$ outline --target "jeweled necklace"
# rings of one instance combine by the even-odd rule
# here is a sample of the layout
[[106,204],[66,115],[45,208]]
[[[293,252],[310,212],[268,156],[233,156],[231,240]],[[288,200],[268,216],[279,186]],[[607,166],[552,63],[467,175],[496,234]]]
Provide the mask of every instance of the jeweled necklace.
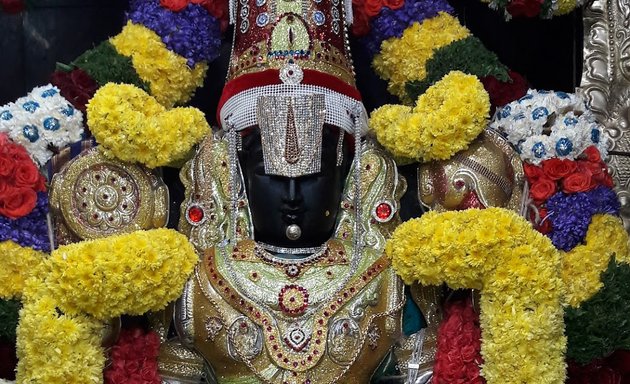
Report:
[[[295,278],[299,276],[305,267],[313,263],[320,258],[328,253],[329,249],[328,242],[318,247],[304,248],[287,248],[279,247],[257,242],[254,247],[254,255],[259,258],[270,264],[283,268],[286,275],[290,278]],[[269,252],[274,252],[279,254],[298,255],[310,255],[305,257],[292,259],[280,257]]]
[[[246,278],[237,273],[234,268],[232,258],[229,257],[227,247],[229,243],[227,241],[222,244],[218,245],[228,273],[235,283],[235,287],[246,287],[249,283]],[[326,300],[322,300],[322,302],[315,305],[309,305],[305,306],[304,310],[297,313],[287,313],[288,317],[285,320],[296,323],[304,323],[318,310],[326,304]],[[359,264],[358,262],[350,262],[350,268],[344,278],[328,297],[336,297],[339,292],[347,285],[350,280],[357,272]],[[253,295],[246,295],[258,305],[271,313],[276,312],[268,304]],[[299,287],[294,284],[287,284],[283,289],[291,287]]]

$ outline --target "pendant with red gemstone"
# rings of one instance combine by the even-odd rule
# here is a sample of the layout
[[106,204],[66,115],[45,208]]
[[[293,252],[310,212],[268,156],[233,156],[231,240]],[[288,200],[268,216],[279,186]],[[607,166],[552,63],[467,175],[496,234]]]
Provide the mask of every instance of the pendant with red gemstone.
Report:
[[186,218],[188,222],[192,225],[199,225],[201,224],[205,221],[206,217],[204,211],[202,207],[198,205],[191,205],[187,208],[186,213]]
[[278,299],[278,304],[281,310],[288,315],[295,316],[302,314],[308,306],[308,302],[309,294],[306,288],[293,284],[285,285],[280,291]]
[[384,201],[379,201],[374,208],[372,214],[373,218],[377,221],[381,223],[389,222],[393,218],[396,211],[394,204],[391,202],[386,200]]

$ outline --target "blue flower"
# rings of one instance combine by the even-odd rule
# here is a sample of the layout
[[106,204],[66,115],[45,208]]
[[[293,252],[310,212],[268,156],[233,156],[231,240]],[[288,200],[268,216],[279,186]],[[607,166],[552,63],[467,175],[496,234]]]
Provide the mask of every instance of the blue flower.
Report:
[[578,119],[574,117],[565,117],[565,119],[563,121],[566,126],[573,126],[577,125],[578,121]]
[[33,125],[25,125],[23,128],[23,136],[28,139],[31,143],[36,142],[39,138],[39,131],[37,127]]
[[526,100],[533,99],[533,95],[529,94],[527,94],[525,95],[518,100],[519,103],[521,103],[521,102]]
[[532,147],[532,151],[533,155],[537,158],[541,158],[545,156],[546,152],[546,150],[544,144],[541,142],[536,142]]
[[40,107],[39,103],[38,103],[34,101],[28,101],[22,105],[22,108],[28,112],[33,113]]
[[560,91],[556,91],[556,96],[560,98],[561,99],[567,99],[571,97],[566,93],[561,91]]
[[55,131],[59,129],[60,125],[59,120],[53,117],[47,117],[43,122],[44,129],[52,131]]
[[558,155],[562,156],[566,156],[571,153],[571,152],[573,148],[573,143],[567,138],[562,138],[557,141],[555,148]]
[[600,142],[600,130],[596,128],[593,128],[591,131],[591,141],[596,144]]
[[547,117],[549,115],[549,111],[544,107],[538,107],[533,110],[532,115],[533,120],[537,120],[541,118]]
[[5,110],[1,112],[0,113],[0,119],[7,121],[13,118],[13,116],[10,112],[9,110]]
[[58,92],[53,87],[42,92],[41,96],[44,98],[51,97],[57,94]]
[[67,108],[62,109],[61,112],[63,114],[66,116],[70,117],[74,115],[75,110],[72,106],[68,104],[66,107]]

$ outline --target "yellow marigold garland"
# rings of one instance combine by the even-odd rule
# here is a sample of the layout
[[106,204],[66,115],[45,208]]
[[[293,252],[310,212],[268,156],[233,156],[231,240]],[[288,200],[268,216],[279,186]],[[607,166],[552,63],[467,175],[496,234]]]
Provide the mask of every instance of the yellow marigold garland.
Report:
[[485,362],[481,372],[489,384],[510,384],[563,383],[565,378],[564,354],[567,340],[563,334],[563,312],[561,304],[563,284],[560,278],[561,256],[548,239],[534,230],[529,223],[511,211],[499,208],[440,213],[431,212],[398,227],[385,248],[397,272],[407,283],[418,281],[423,284],[440,284],[445,282],[453,288],[474,288],[482,291],[480,320],[483,332],[482,353]]
[[381,46],[381,52],[373,59],[373,66],[379,76],[389,82],[388,89],[392,94],[396,95],[402,100],[409,102],[405,89],[405,85],[408,81],[423,80],[426,75],[426,62],[432,57],[434,50],[469,36],[471,32],[459,23],[456,18],[441,11],[438,16],[425,20],[421,23],[416,22],[406,29],[400,38],[391,38],[384,41]]
[[176,108],[168,110],[152,97],[142,90],[132,85],[126,85],[109,83],[99,89],[89,103],[87,107],[88,124],[91,130],[105,155],[129,162],[140,162],[151,168],[162,166],[180,160],[188,154],[194,145],[200,141],[210,130],[203,113],[195,108]]
[[24,289],[25,283],[28,277],[33,273],[33,269],[41,263],[46,258],[46,254],[27,247],[23,247],[11,240],[0,242],[0,299],[7,300],[20,297]]
[[[103,324],[99,321],[84,315],[75,316],[57,313],[56,301],[37,277],[29,281],[30,286],[25,293],[24,306],[20,313],[20,321],[17,332],[17,352],[19,360],[17,370],[17,383],[54,383],[77,384],[102,383],[105,358],[100,343]],[[42,268],[38,273],[45,273]]]
[[59,383],[76,384],[103,383],[104,354],[101,345],[101,335],[104,324],[103,320],[125,314],[140,314],[148,311],[161,309],[180,295],[183,286],[198,260],[195,252],[185,236],[169,229],[155,229],[63,246],[54,251],[51,257],[37,266],[26,283],[23,295],[24,303],[17,334],[18,363],[18,382]]
[[105,319],[125,314],[139,315],[149,311],[160,310],[169,302],[175,300],[181,293],[181,289],[192,271],[198,259],[192,246],[184,235],[169,229],[156,229],[148,231],[139,231],[129,234],[120,235],[63,246],[53,252],[50,259],[51,271],[46,277],[44,284],[50,286],[50,292],[57,300],[58,307],[66,314],[87,313],[98,319]]
[[588,229],[585,239],[585,244],[577,246],[563,256],[563,262],[562,277],[566,287],[565,303],[573,307],[577,307],[597,293],[603,286],[600,276],[608,267],[611,256],[615,256],[616,262],[630,264],[630,248],[628,242],[628,235],[620,219],[610,215],[595,215]]
[[400,105],[385,105],[372,112],[369,122],[370,129],[374,131],[379,142],[396,157],[420,161],[427,161],[448,159],[457,152],[466,149],[472,140],[476,138],[486,126],[490,109],[489,97],[482,84],[477,77],[458,71],[452,71],[437,82],[419,97],[414,108]]
[[196,88],[202,86],[208,64],[202,63],[196,64],[192,69],[188,67],[186,58],[178,55],[168,49],[157,34],[144,26],[129,21],[120,34],[109,40],[120,54],[130,57],[136,71],[142,80],[150,84],[151,94],[168,109],[175,105],[184,103],[191,98]]

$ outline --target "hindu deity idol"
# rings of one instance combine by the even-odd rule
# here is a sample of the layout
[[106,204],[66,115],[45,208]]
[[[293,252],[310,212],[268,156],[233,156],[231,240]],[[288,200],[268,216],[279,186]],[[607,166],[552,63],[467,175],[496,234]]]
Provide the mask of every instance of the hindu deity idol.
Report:
[[244,0],[231,4],[236,29],[228,77],[219,108],[222,130],[202,143],[193,159],[180,172],[187,193],[181,209],[180,231],[187,235],[202,258],[175,307],[174,320],[179,339],[162,345],[160,371],[165,382],[196,382],[204,373],[211,383],[366,383],[400,337],[403,287],[383,252],[386,239],[398,223],[399,200],[406,186],[393,161],[377,145],[365,139],[366,114],[355,85],[346,32],[344,4],[338,0]]

